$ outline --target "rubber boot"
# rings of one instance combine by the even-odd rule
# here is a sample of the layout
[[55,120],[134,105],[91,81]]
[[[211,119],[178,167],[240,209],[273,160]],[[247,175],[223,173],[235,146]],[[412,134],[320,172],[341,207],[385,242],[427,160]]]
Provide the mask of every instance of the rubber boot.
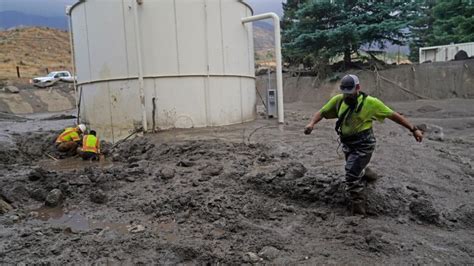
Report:
[[365,181],[371,183],[377,181],[379,177],[377,173],[376,173],[368,167],[365,170],[363,178]]

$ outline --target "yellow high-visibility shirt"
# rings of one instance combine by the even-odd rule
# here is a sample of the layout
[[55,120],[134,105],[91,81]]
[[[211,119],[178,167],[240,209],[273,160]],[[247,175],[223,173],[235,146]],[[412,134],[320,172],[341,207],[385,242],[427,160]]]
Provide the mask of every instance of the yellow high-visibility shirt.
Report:
[[71,141],[80,141],[80,137],[77,128],[66,128],[58,137],[56,140],[56,143],[59,143]]
[[99,153],[100,151],[100,142],[96,136],[92,135],[85,135],[83,139],[83,144],[82,151],[87,152]]
[[[394,111],[385,105],[383,102],[376,98],[371,96],[367,96],[360,112],[356,113],[355,111],[348,115],[341,125],[342,135],[345,136],[349,136],[372,128],[372,123],[375,119],[382,123],[385,118],[391,117]],[[337,118],[343,115],[344,113],[349,107],[343,100],[343,95],[339,94],[330,99],[320,110],[322,117],[329,119]],[[358,95],[358,106],[360,106],[363,99],[363,95]],[[338,105],[340,106],[338,111],[337,109]]]

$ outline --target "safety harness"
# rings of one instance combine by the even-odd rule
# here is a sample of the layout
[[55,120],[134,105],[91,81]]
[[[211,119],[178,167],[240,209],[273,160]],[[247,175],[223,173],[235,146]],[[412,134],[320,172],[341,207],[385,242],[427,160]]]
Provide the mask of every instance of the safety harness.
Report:
[[[354,111],[355,109],[355,113],[359,113],[361,111],[365,101],[368,96],[366,93],[362,92],[359,93],[363,96],[362,102],[359,105],[352,108],[350,106],[339,116],[335,126],[335,130],[338,135],[342,137],[342,125],[346,118],[350,116]],[[337,114],[339,114],[340,109],[342,105],[343,99],[342,99],[338,102],[337,107]]]

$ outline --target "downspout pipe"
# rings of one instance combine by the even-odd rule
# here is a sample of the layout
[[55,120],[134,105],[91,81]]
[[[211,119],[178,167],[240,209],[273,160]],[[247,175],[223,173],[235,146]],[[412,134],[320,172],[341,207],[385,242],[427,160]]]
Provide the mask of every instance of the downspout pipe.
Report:
[[275,45],[276,65],[277,90],[277,96],[278,118],[278,123],[284,123],[284,113],[283,90],[283,80],[282,65],[281,42],[280,19],[278,15],[274,13],[265,13],[261,14],[244,18],[242,20],[243,24],[256,21],[268,19],[272,19],[274,24]]
[[77,89],[76,72],[75,55],[74,48],[72,23],[71,10],[72,6],[67,6],[66,9],[66,13],[68,17],[69,38],[70,40],[71,58],[72,66],[73,86],[75,94],[75,103],[77,115],[76,122],[78,125],[80,122],[80,110],[78,97],[79,97]]
[[142,0],[136,0],[134,8],[134,20],[135,36],[136,46],[138,69],[138,82],[139,86],[140,100],[142,108],[142,121],[143,131],[146,132],[148,131],[147,126],[147,118],[145,102],[144,83],[143,73],[142,54],[140,32],[138,14],[138,7],[142,4]]

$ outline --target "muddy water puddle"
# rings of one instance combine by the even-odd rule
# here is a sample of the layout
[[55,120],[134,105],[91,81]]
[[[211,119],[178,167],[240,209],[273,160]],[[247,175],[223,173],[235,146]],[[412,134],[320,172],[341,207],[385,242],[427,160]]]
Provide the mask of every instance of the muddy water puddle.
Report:
[[[97,229],[106,230],[111,230],[121,234],[139,233],[148,230],[144,225],[119,223],[100,221],[94,221],[87,217],[80,211],[75,209],[67,210],[59,207],[53,208],[44,206],[29,213],[34,219],[53,225],[63,226],[72,232],[77,232]],[[156,223],[149,221],[148,228],[167,241],[172,242],[177,240],[177,234],[179,230],[178,225],[175,221],[163,221]]]
[[41,208],[31,211],[30,214],[33,218],[53,225],[57,225],[64,226],[69,229],[73,232],[81,231],[85,231],[93,229],[101,229],[105,230],[109,229],[115,231],[119,233],[126,234],[133,231],[135,229],[136,231],[136,226],[132,226],[127,224],[98,221],[93,221],[88,218],[78,210],[65,210],[61,208],[51,208],[43,206]]
[[85,161],[78,157],[76,157],[61,159],[60,160],[53,157],[52,156],[51,160],[44,160],[38,163],[42,167],[49,170],[58,171],[64,171],[84,169],[84,168],[89,167],[109,168],[113,166],[113,162],[105,160],[97,161]]
[[169,242],[173,242],[177,240],[178,229],[178,224],[174,221],[163,221],[153,225],[152,228],[159,236],[163,238],[167,241]]

